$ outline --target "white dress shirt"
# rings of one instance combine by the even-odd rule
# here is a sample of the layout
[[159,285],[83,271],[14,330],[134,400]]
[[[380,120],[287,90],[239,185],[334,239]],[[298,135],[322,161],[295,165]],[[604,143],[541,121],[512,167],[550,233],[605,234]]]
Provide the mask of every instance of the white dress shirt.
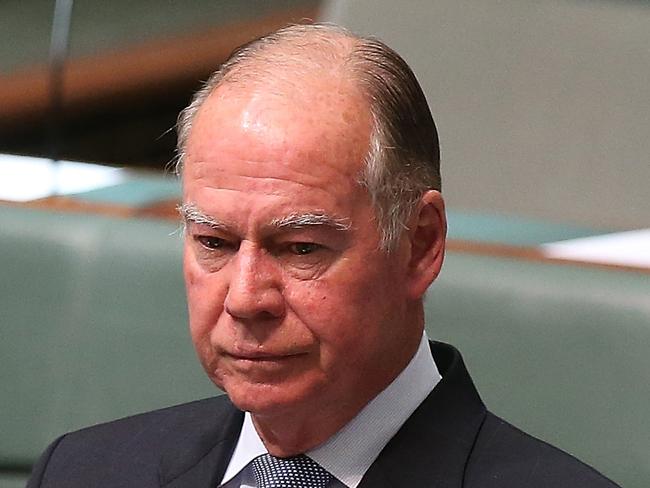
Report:
[[[388,442],[442,378],[431,355],[427,337],[425,333],[415,354],[404,370],[381,392],[373,399],[345,426],[321,445],[305,453],[336,478],[329,484],[330,488],[357,488],[363,476]],[[246,412],[241,432],[232,457],[220,485],[223,488],[256,488],[252,468],[250,464],[253,459],[268,452],[254,427],[250,413]]]

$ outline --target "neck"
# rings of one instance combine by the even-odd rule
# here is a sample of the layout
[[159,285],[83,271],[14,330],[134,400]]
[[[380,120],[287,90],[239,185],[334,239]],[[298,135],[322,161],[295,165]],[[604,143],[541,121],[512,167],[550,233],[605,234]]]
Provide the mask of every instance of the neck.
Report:
[[307,418],[298,418],[294,415],[283,415],[275,417],[252,415],[253,424],[269,453],[278,457],[289,457],[304,453],[323,443],[350,421],[363,406],[362,406],[352,415],[327,415],[322,412],[315,413]]

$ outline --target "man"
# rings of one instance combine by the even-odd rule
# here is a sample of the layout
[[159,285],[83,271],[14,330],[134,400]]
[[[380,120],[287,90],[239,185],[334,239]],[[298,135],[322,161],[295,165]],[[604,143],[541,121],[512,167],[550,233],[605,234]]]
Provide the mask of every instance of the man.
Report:
[[29,486],[301,487],[499,486],[610,487],[615,485],[579,461],[523,433],[486,411],[468,376],[458,352],[446,345],[426,341],[422,297],[442,268],[446,223],[440,188],[438,141],[435,126],[420,88],[405,61],[379,41],[359,38],[334,26],[291,26],[238,50],[207,83],[179,118],[179,168],[183,182],[182,214],[186,225],[184,264],[192,339],[202,364],[212,381],[228,395],[141,415],[66,435],[50,446],[35,469]]

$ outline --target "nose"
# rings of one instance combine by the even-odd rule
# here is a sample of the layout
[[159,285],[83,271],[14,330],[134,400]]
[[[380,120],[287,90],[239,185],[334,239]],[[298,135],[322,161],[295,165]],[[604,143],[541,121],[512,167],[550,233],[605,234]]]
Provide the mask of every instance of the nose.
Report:
[[270,320],[282,317],[285,312],[285,306],[279,279],[271,257],[262,250],[245,241],[242,242],[235,258],[229,263],[232,267],[228,289],[224,303],[225,311],[234,318],[241,320]]

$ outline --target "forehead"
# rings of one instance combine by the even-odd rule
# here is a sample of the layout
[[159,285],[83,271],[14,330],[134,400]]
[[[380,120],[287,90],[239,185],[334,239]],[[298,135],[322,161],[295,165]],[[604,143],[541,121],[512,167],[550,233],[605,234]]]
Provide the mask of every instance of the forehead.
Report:
[[246,160],[272,162],[276,169],[289,165],[311,165],[314,173],[319,171],[319,166],[334,167],[342,172],[357,174],[368,147],[372,125],[369,108],[365,100],[353,83],[343,77],[331,75],[318,79],[312,76],[290,83],[271,82],[267,85],[255,84],[244,86],[226,84],[219,87],[210,95],[196,115],[186,146],[186,163],[207,162],[222,163],[227,156],[234,155]]
[[251,196],[284,197],[285,200],[297,202],[309,200],[311,206],[317,207],[321,198],[337,202],[354,199],[360,171],[368,151],[371,128],[371,116],[367,104],[353,84],[339,77],[306,80],[299,86],[259,86],[245,87],[222,85],[211,94],[196,115],[187,143],[183,176],[184,200],[199,203],[202,208],[208,207],[207,193],[214,195],[214,190],[235,190],[242,200]]

